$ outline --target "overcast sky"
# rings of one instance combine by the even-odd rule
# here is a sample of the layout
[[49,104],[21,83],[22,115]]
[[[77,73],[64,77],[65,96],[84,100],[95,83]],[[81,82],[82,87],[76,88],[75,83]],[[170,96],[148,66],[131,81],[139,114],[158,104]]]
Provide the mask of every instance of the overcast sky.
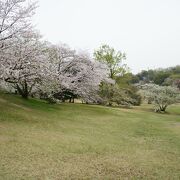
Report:
[[126,62],[133,72],[136,73],[143,69],[165,67],[180,64],[180,0],[40,0],[38,9],[34,20],[37,30],[38,28],[45,38],[53,43],[67,43],[70,47],[89,51],[91,53],[102,44],[106,43],[113,47],[126,53],[127,54],[127,58]]

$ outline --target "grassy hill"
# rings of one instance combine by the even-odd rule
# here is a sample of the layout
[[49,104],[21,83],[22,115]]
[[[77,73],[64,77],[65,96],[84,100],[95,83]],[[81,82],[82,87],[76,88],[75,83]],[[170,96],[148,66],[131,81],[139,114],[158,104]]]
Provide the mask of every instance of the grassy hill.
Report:
[[20,98],[21,97],[0,93],[0,179],[83,179],[146,179],[180,179],[180,106],[176,105],[170,107],[168,114],[157,114],[151,111],[148,105],[132,109],[126,109],[112,108],[93,105],[71,104],[50,105],[42,101],[31,99],[27,101]]

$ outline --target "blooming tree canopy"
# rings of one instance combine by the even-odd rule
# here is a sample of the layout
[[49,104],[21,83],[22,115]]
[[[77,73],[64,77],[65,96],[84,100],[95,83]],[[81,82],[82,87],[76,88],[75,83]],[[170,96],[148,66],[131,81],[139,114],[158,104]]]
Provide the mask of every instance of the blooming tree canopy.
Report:
[[166,111],[166,109],[169,105],[180,102],[180,92],[177,88],[169,86],[161,86],[153,84],[147,84],[143,86],[143,92],[146,98],[151,100],[155,105],[155,111],[158,112],[162,112]]
[[0,0],[0,45],[1,49],[4,45],[4,43],[3,42],[8,39],[12,38],[17,35],[22,34],[23,32],[28,30],[31,29],[31,17],[34,13],[34,11],[36,8],[36,2],[32,2],[25,0]]
[[2,79],[6,82],[11,83],[16,90],[25,98],[29,97],[28,96],[31,92],[36,83],[37,83],[41,80],[45,73],[46,67],[45,69],[46,64],[44,61],[44,56],[42,53],[42,44],[39,39],[40,39],[40,35],[36,33],[31,31],[28,31],[19,36],[16,36],[16,38],[11,39],[11,46],[8,48],[2,51],[0,55],[0,68],[1,72],[0,77]]

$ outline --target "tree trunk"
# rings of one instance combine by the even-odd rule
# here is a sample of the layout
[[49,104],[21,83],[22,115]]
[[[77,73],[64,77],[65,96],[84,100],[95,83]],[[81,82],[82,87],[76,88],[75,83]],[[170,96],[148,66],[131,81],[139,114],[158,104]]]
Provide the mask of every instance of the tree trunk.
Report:
[[164,106],[162,106],[160,110],[163,112],[165,112],[167,107],[165,104]]
[[17,83],[17,90],[20,95],[25,99],[28,99],[29,94],[28,91],[27,83],[25,81],[25,83],[22,89],[21,89],[19,85]]
[[163,105],[159,104],[158,107],[159,108],[154,111],[158,112],[165,112],[167,107],[167,105]]
[[24,85],[24,93],[23,98],[27,99],[29,94],[28,90],[28,86],[25,80]]

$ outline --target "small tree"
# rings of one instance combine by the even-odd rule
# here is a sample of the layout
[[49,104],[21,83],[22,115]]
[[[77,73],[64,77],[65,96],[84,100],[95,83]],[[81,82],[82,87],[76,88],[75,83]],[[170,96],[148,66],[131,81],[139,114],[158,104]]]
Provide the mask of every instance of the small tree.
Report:
[[94,55],[94,56],[96,60],[107,64],[108,67],[110,72],[109,73],[109,77],[113,79],[115,79],[116,76],[122,75],[127,71],[127,67],[126,64],[123,64],[123,60],[127,59],[125,53],[123,53],[119,51],[116,52],[115,49],[107,45],[103,45],[97,50],[95,50]]
[[112,105],[114,104],[119,105],[131,106],[134,105],[140,105],[141,101],[141,96],[137,94],[134,93],[132,89],[122,88],[120,88],[118,84],[111,84],[105,83],[103,82],[100,87],[100,91],[99,92],[101,98],[101,102],[100,103],[111,106]]
[[151,102],[155,104],[155,112],[165,112],[168,106],[172,104],[177,103],[180,101],[180,91],[177,89],[173,87],[167,86],[161,86],[153,84],[148,84],[143,86],[143,90],[144,92],[145,98],[150,99],[153,101]]

